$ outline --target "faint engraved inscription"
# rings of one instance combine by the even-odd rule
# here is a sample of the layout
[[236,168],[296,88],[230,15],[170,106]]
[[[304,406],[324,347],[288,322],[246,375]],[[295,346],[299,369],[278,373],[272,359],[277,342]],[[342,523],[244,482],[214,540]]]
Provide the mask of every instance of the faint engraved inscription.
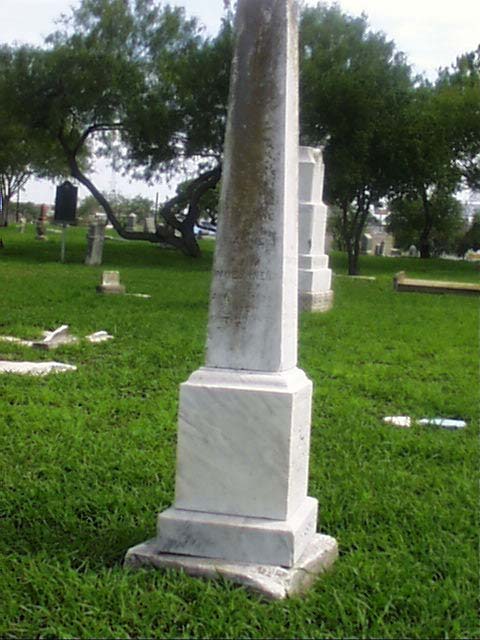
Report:
[[273,280],[273,276],[272,272],[266,271],[243,272],[231,270],[221,269],[216,269],[214,272],[215,277],[222,279],[237,281],[255,280],[266,281]]

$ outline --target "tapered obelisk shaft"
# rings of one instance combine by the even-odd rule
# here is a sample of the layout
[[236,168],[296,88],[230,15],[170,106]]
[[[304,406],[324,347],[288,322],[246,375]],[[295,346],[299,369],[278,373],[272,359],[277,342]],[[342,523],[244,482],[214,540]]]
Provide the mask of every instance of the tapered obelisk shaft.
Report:
[[221,201],[211,299],[207,354],[207,366],[270,372],[286,370],[295,366],[297,359],[297,259],[298,161],[298,89],[297,14],[296,3],[283,0],[239,0],[236,27],[237,39],[232,74]]

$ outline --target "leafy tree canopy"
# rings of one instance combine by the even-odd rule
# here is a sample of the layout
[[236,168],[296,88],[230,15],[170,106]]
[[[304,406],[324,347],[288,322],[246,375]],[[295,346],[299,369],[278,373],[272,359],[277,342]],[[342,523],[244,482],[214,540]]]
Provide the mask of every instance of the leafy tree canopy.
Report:
[[[440,192],[432,195],[430,199],[431,219],[430,241],[432,254],[438,255],[444,252],[454,252],[463,226],[462,206],[452,195]],[[396,246],[406,250],[413,244],[418,248],[421,242],[424,225],[423,212],[423,203],[420,198],[412,199],[406,197],[394,199],[390,205],[391,212],[387,220],[388,230],[395,236]]]
[[302,142],[310,146],[325,145],[326,180],[325,199],[329,204],[337,206],[342,216],[341,225],[344,242],[349,255],[349,273],[357,273],[361,235],[369,214],[370,207],[388,193],[395,183],[397,167],[395,162],[396,118],[408,102],[412,89],[410,69],[403,56],[383,34],[370,31],[366,16],[354,17],[344,14],[337,5],[330,6],[320,5],[304,10],[301,23],[301,120]]
[[42,178],[52,178],[63,175],[67,175],[68,169],[63,155],[56,146],[54,140],[46,136],[39,142],[33,139],[28,129],[16,113],[8,111],[9,93],[12,87],[7,83],[8,71],[16,54],[14,49],[4,45],[0,50],[0,192],[3,199],[2,224],[8,224],[9,204],[14,195],[19,193],[31,176],[36,176]]

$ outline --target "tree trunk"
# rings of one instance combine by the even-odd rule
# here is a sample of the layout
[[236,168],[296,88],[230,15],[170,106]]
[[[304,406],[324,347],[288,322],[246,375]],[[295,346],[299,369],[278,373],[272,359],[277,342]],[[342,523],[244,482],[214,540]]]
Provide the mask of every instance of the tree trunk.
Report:
[[194,226],[197,222],[200,214],[200,210],[199,203],[203,195],[210,189],[215,188],[221,177],[222,168],[219,164],[216,168],[200,176],[191,186],[191,190],[188,191],[189,195],[189,207],[187,215],[181,226],[181,233],[190,256],[196,254],[192,253],[197,249],[199,256],[200,250],[194,232]]
[[358,253],[356,253],[351,243],[347,249],[348,263],[348,275],[353,276],[358,275],[359,271],[358,265],[359,257]]
[[0,217],[0,226],[5,227],[9,226],[9,215],[10,201],[10,197],[6,195],[3,195],[2,204],[2,213]]
[[424,224],[419,240],[419,250],[421,259],[429,259],[431,256],[431,249],[430,234],[432,229],[433,223],[430,204],[426,190],[422,190],[422,199],[424,218]]
[[356,260],[354,253],[354,247],[348,215],[349,209],[348,203],[344,203],[340,208],[342,213],[341,224],[341,233],[345,250],[347,254],[348,266],[348,275],[356,275],[358,267],[358,257]]
[[[120,236],[129,240],[143,240],[155,243],[165,243],[179,249],[191,257],[198,257],[201,253],[193,228],[196,223],[199,212],[198,202],[203,194],[210,188],[214,188],[220,179],[222,170],[220,165],[214,169],[203,174],[192,183],[186,193],[173,198],[159,211],[168,226],[164,229],[157,224],[155,233],[127,231],[117,219],[109,202],[88,178],[81,171],[74,152],[69,148],[60,133],[59,140],[66,154],[70,169],[71,175],[87,188],[92,195],[103,208],[109,221]],[[185,206],[189,203],[189,210],[183,222],[178,220],[173,211],[176,206]],[[175,230],[181,233],[181,238],[175,234]]]
[[358,199],[359,203],[350,227],[350,233],[347,242],[348,268],[348,275],[354,276],[359,274],[359,262],[361,242],[361,237],[368,217],[370,205],[370,200],[363,194]]

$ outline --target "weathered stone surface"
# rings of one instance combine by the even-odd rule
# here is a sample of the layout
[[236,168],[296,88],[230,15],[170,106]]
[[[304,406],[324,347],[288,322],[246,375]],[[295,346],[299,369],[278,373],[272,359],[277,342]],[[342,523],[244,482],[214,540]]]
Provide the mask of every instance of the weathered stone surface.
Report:
[[135,232],[137,220],[137,216],[135,213],[131,213],[128,215],[127,222],[127,231]]
[[118,271],[104,271],[102,274],[102,282],[97,288],[97,292],[104,294],[125,294],[125,286],[120,284],[120,276]]
[[247,374],[243,372],[204,368],[197,371],[181,386],[177,454],[176,491],[175,504],[177,508],[284,520],[293,515],[303,502],[307,494],[311,399],[312,384],[301,370],[296,368],[280,374]]
[[36,222],[36,240],[40,240],[43,241],[47,240],[46,233],[46,226],[48,209],[47,205],[41,205],[40,210],[39,216]]
[[207,366],[256,371],[282,371],[297,366],[297,292],[298,238],[297,225],[298,195],[298,79],[296,2],[284,0],[244,0],[238,3],[236,28],[237,40],[232,72],[230,103],[226,140],[219,222],[211,294],[209,328],[207,347]]
[[294,514],[287,519],[274,519],[238,516],[211,512],[204,512],[174,508],[167,509],[158,516],[158,528],[157,545],[163,552],[198,556],[224,558],[230,561],[253,562],[289,567],[293,566],[301,555],[315,533],[318,507],[317,500],[304,497],[303,502]]
[[51,362],[28,362],[6,361],[0,360],[0,373],[8,373],[26,375],[42,376],[51,373],[58,373],[70,371],[75,371],[78,367],[53,361]]
[[87,252],[85,260],[85,264],[92,266],[98,266],[102,264],[103,256],[103,251],[105,239],[105,234],[106,214],[96,214],[96,221],[90,225],[87,235]]
[[332,273],[328,266],[328,257],[325,253],[325,243],[327,208],[322,202],[324,167],[322,156],[322,150],[310,147],[300,147],[299,172],[299,280],[298,284],[300,309],[304,311],[317,311],[321,312],[329,310],[333,304],[333,292],[331,288]]
[[255,563],[234,563],[219,559],[195,557],[165,553],[159,550],[155,539],[130,549],[125,559],[125,566],[134,569],[149,567],[163,569],[179,569],[192,576],[214,579],[223,578],[248,588],[269,599],[278,600],[303,593],[319,575],[330,568],[338,557],[338,548],[335,539],[327,535],[316,534],[310,541],[303,554],[293,567],[289,568]]
[[299,296],[299,307],[301,311],[316,312],[325,312],[329,310],[333,307],[334,295],[333,290],[331,289],[326,291],[314,293],[310,292],[301,292]]
[[45,338],[41,341],[32,341],[32,347],[48,350],[55,349],[59,347],[77,342],[78,338],[69,334],[69,325],[62,325],[53,331],[48,331],[44,332]]
[[153,217],[146,217],[144,220],[144,232],[149,233],[155,233],[156,231],[155,218]]

